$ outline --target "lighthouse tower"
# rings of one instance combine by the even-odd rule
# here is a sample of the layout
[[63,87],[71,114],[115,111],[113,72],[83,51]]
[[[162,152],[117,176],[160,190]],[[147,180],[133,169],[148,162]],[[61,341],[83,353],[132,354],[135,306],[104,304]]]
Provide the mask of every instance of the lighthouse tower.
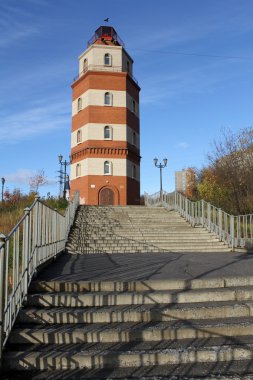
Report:
[[97,205],[136,205],[140,203],[140,141],[139,118],[139,94],[140,88],[133,74],[133,61],[124,48],[124,44],[113,27],[107,26],[101,26],[95,32],[94,36],[89,40],[87,49],[79,56],[79,73],[72,85],[72,122],[71,145],[71,194],[78,190],[80,194],[80,204]]

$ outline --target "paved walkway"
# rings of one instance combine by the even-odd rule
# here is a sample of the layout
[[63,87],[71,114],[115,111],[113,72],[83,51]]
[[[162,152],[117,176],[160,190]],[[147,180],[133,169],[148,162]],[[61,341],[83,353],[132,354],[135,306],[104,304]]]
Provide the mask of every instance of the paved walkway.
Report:
[[79,255],[63,254],[53,263],[52,263],[39,274],[39,279],[44,280],[78,281],[83,280],[119,280],[123,281],[155,279],[181,279],[210,278],[236,276],[248,276],[253,275],[253,254],[228,253],[146,253],[144,254],[101,254]]

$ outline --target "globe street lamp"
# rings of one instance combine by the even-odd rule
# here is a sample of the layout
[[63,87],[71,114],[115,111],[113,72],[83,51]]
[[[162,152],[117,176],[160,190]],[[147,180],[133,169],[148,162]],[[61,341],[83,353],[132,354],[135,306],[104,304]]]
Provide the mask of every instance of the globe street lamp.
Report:
[[[70,160],[68,163],[65,159],[63,162],[63,157],[60,153],[58,156],[58,158],[60,165],[60,184],[64,183],[63,184],[63,198],[66,199],[66,189],[67,191],[66,185],[67,177],[66,170],[67,166],[71,164],[71,157],[70,155]],[[64,166],[64,171],[61,170],[62,166]],[[63,174],[63,179],[62,177]]]
[[2,203],[3,201],[4,190],[5,178],[4,177],[1,178],[2,186]]
[[162,169],[166,167],[167,165],[167,158],[164,158],[163,160],[163,164],[158,164],[158,160],[159,159],[155,158],[153,160],[155,166],[160,169],[160,200],[161,204],[163,200],[163,196],[162,181]]

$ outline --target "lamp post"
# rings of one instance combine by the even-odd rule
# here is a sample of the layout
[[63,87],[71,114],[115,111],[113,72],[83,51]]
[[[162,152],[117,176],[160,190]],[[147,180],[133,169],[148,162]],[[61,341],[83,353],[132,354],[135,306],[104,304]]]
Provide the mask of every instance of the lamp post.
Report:
[[5,178],[4,177],[1,178],[2,186],[2,203],[3,201],[4,190]]
[[163,196],[162,179],[162,169],[166,167],[167,165],[167,158],[164,158],[163,160],[163,164],[158,164],[158,160],[159,159],[155,158],[153,159],[154,163],[155,166],[160,169],[160,200],[161,204],[163,200]]
[[[58,158],[60,165],[60,184],[64,183],[63,184],[63,198],[66,199],[66,183],[67,177],[66,170],[67,166],[71,164],[71,156],[69,156],[70,160],[68,163],[65,159],[63,162],[63,157],[60,153],[58,156]],[[64,171],[61,170],[62,166],[64,167]],[[62,175],[63,173],[63,177],[62,179]]]

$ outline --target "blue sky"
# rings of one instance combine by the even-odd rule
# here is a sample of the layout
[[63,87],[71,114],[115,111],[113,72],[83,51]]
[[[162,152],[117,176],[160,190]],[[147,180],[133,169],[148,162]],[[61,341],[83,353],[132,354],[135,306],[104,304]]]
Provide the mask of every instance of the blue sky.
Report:
[[174,171],[190,166],[201,167],[206,161],[206,156],[214,139],[218,139],[222,128],[228,127],[235,131],[252,125],[253,79],[253,0],[189,0],[125,1],[117,0],[88,2],[83,0],[1,0],[0,5],[0,75],[1,79],[0,94],[0,177],[6,177],[6,185],[11,189],[18,187],[24,192],[29,190],[28,180],[37,170],[44,169],[50,183],[41,189],[41,193],[58,195],[57,173],[59,152],[67,159],[70,151],[71,110],[71,83],[78,70],[78,56],[86,47],[86,43],[97,27],[104,24],[103,20],[107,17],[125,43],[126,49],[134,59],[134,74],[142,88],[140,98],[141,120],[141,191],[152,193],[159,189],[159,170],[153,167],[153,157],[168,158],[168,165],[163,174],[164,188],[172,191],[174,187]]

